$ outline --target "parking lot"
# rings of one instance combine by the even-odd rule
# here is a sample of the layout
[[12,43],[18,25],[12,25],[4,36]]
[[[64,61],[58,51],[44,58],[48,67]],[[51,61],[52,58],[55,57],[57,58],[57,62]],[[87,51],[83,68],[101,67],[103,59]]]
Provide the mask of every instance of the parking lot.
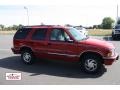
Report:
[[[0,84],[86,84],[84,85],[89,84],[120,84],[120,69],[119,71],[120,65],[120,60],[116,61],[112,66],[108,66],[102,69],[102,70],[100,73],[92,75],[83,73],[79,68],[79,67],[74,64],[69,63],[57,62],[50,61],[46,60],[40,60],[36,63],[32,65],[27,65],[23,64],[20,60],[20,56],[19,55],[15,55],[11,52],[12,42],[13,35],[0,35]],[[120,55],[120,40],[113,41],[111,38],[112,37],[110,37],[96,36],[91,38],[95,38],[105,40],[114,44],[119,55]],[[21,73],[22,75],[22,80],[16,81],[10,81],[6,80],[6,78],[5,74],[8,73],[14,73],[12,72]]]

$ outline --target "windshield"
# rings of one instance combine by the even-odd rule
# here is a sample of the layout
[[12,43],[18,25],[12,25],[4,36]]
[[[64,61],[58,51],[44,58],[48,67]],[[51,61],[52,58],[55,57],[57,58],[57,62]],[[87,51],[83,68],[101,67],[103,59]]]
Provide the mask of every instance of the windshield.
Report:
[[77,41],[87,39],[88,37],[80,32],[78,32],[80,31],[75,28],[69,28],[69,31],[72,35]]

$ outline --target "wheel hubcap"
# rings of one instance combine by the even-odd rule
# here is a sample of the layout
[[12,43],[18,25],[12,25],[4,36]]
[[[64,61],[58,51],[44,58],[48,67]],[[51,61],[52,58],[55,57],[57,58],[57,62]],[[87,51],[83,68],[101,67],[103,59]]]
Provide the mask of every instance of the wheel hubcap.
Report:
[[89,59],[85,61],[85,68],[90,71],[92,71],[96,70],[97,66],[97,62],[96,61],[92,59]]
[[23,55],[23,60],[26,62],[30,62],[31,60],[31,55],[28,53],[26,51]]

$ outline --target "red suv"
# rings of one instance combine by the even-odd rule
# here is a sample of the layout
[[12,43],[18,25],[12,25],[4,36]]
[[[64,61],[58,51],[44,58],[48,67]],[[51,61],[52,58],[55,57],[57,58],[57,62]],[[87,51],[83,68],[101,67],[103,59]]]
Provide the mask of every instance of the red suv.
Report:
[[103,64],[107,65],[111,65],[115,60],[118,60],[118,54],[115,53],[115,46],[114,48],[113,44],[109,43],[108,42],[90,38],[86,36],[81,33],[76,29],[72,27],[68,27],[49,25],[41,25],[37,26],[25,26],[19,29],[16,33],[13,40],[13,46],[12,50],[14,54],[21,54],[21,60],[26,64],[33,64],[31,63],[35,62],[35,58],[40,58],[56,60],[62,60],[70,62],[78,62],[81,67],[81,69],[88,73],[93,73],[98,72]]

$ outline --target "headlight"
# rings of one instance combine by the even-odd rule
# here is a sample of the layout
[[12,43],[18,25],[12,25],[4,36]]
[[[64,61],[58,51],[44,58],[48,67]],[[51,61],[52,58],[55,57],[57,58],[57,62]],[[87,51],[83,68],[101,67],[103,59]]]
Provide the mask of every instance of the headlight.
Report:
[[111,49],[109,53],[106,55],[109,57],[114,56],[115,52],[115,49]]

